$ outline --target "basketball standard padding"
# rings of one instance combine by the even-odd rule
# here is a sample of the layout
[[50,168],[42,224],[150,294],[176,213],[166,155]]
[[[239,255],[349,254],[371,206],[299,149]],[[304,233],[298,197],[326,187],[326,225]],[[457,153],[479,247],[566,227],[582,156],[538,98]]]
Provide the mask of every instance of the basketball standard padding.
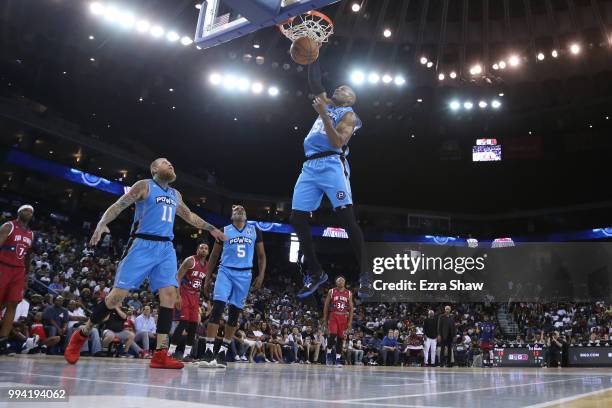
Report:
[[319,50],[320,44],[316,41],[308,37],[301,37],[292,43],[290,50],[291,58],[297,63],[301,65],[308,65],[316,61],[319,55]]

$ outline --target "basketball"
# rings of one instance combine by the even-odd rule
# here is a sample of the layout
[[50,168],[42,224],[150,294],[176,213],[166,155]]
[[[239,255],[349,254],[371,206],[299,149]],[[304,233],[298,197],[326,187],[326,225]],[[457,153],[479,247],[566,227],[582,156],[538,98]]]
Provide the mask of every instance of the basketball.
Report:
[[297,63],[301,65],[307,65],[312,63],[318,59],[319,53],[319,48],[320,44],[314,40],[308,37],[302,37],[294,41],[290,49],[290,53],[293,60]]

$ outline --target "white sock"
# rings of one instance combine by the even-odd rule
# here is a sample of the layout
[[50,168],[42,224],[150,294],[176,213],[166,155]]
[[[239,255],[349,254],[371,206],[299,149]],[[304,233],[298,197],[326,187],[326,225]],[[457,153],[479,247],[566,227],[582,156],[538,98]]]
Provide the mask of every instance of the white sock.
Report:
[[341,355],[340,354],[336,354],[336,358],[338,361],[341,357]]
[[211,352],[214,351],[214,343],[212,342],[207,342],[206,345],[206,350],[210,350]]
[[223,346],[222,344],[219,350],[219,353],[225,353],[227,351],[227,347],[225,345],[224,343]]
[[327,349],[326,352],[326,354],[331,354],[332,353],[332,349]]
[[186,345],[185,347],[184,356],[190,356],[191,354],[192,346]]
[[169,355],[173,355],[175,353],[176,349],[177,346],[173,344],[172,343],[169,347],[168,352]]

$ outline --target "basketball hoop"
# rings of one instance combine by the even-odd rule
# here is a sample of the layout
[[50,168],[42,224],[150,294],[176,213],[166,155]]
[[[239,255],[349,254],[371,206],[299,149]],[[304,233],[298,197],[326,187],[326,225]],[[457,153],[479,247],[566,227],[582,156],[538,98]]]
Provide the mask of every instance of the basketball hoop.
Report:
[[321,44],[328,41],[328,39],[333,33],[334,26],[332,20],[324,14],[317,11],[311,11],[292,18],[278,25],[279,30],[294,43],[298,38],[307,37]]

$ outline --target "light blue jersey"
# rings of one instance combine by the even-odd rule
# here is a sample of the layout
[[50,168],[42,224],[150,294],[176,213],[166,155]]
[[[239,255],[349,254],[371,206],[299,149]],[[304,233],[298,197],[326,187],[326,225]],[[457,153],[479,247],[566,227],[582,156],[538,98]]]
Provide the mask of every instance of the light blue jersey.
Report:
[[[326,133],[322,118],[318,117],[304,141],[304,149],[307,160],[303,164],[301,173],[295,185],[291,209],[303,211],[313,211],[319,208],[323,195],[327,196],[333,208],[338,208],[353,204],[350,182],[350,167],[346,158],[348,154],[348,146],[334,147],[331,143]],[[355,111],[350,107],[335,107],[329,104],[326,108],[335,129],[347,113]],[[362,124],[361,120],[357,116],[354,132],[361,128]]]
[[176,210],[178,200],[176,190],[170,187],[164,189],[153,180],[148,180],[148,195],[146,199],[136,202],[134,218],[132,229],[132,235],[137,234],[143,234],[152,235],[160,237],[166,237],[171,240],[174,238],[173,229]]
[[148,194],[145,199],[136,202],[134,219],[130,238],[124,255],[118,266],[115,278],[114,287],[129,290],[139,289],[144,281],[148,280],[150,289],[155,292],[162,288],[173,286],[178,288],[176,252],[171,241],[174,237],[173,229],[178,199],[176,190],[170,187],[164,189],[153,180],[148,180]]
[[224,232],[228,238],[223,244],[223,249],[221,259],[221,266],[234,269],[251,269],[253,265],[253,261],[256,243],[262,240],[260,231],[254,226],[247,223],[241,231],[232,224],[231,224],[223,228]]
[[241,230],[237,229],[233,224],[224,227],[224,233],[229,239],[223,243],[223,250],[213,294],[213,300],[231,304],[240,309],[243,308],[250,287],[252,275],[253,262],[256,244],[263,241],[261,231],[253,225],[248,224]]
[[[341,153],[343,152],[343,148],[334,147],[331,143],[327,134],[321,117],[319,116],[304,141],[304,149],[306,157],[312,156],[314,154],[325,152],[336,152]],[[355,112],[351,107],[335,107],[332,105],[327,105],[327,112],[333,123],[334,128],[337,126],[348,112]],[[354,131],[355,132],[361,128],[362,124],[361,120],[357,116],[356,125]],[[345,152],[344,156],[348,155],[348,150],[344,148]]]

